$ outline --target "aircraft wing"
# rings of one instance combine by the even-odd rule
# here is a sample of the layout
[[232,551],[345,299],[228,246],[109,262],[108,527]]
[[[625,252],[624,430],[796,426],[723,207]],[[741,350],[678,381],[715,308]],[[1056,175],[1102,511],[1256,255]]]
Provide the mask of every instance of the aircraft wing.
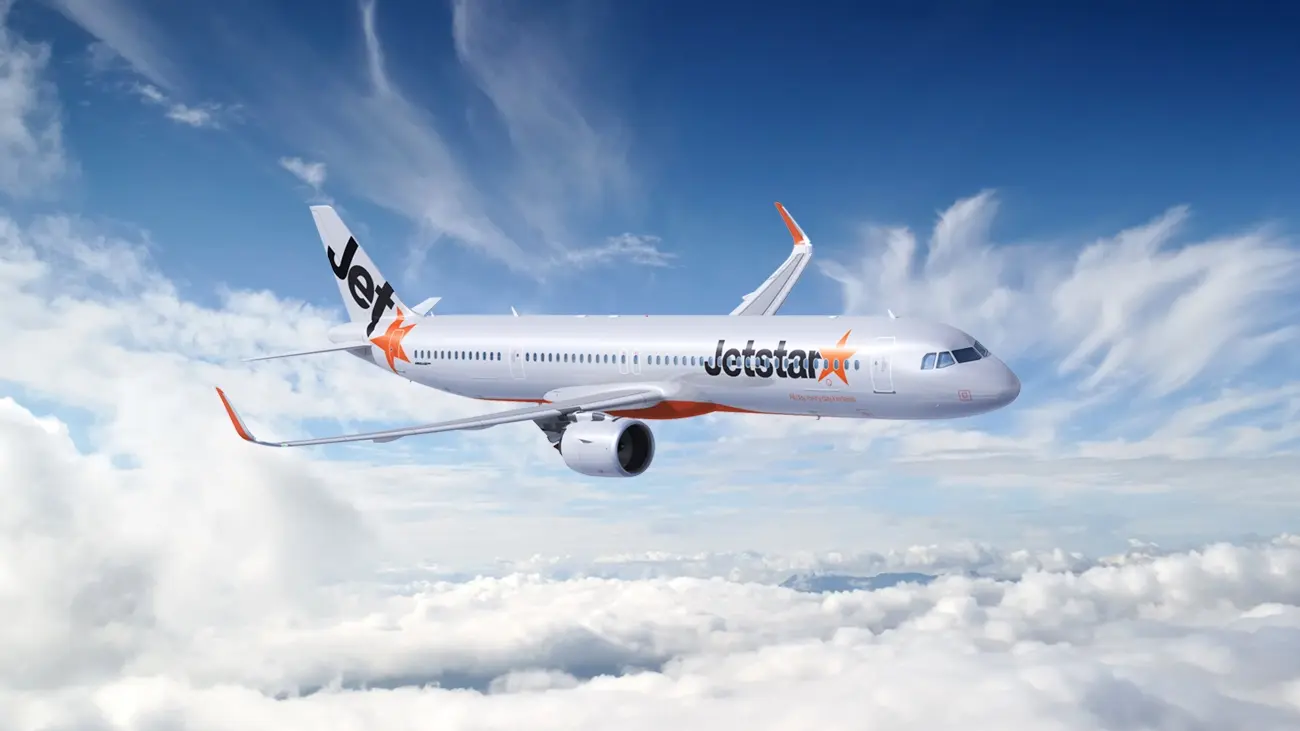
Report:
[[774,315],[780,308],[812,258],[813,249],[810,240],[780,202],[775,205],[794,241],[793,250],[783,264],[770,275],[760,287],[744,297],[740,305],[732,311],[731,315],[742,315],[757,316]]
[[371,343],[350,343],[309,350],[297,351],[264,356],[260,356],[242,359],[245,362],[252,362],[309,355],[332,352],[349,351],[354,351],[360,354],[369,354]]
[[588,394],[578,397],[477,416],[396,429],[290,441],[264,441],[255,438],[245,425],[222,390],[217,388],[217,392],[237,433],[243,440],[266,446],[283,447],[304,446],[363,441],[386,442],[409,436],[461,430],[476,430],[504,424],[527,421],[579,412],[606,411],[616,409],[633,409],[651,406],[665,399],[662,390],[646,388],[612,388],[606,391]]

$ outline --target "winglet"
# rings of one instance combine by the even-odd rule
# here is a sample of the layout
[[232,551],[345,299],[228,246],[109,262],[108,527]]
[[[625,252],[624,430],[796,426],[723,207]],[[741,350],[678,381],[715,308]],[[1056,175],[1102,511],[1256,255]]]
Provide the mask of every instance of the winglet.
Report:
[[805,246],[810,245],[810,240],[804,232],[780,202],[776,202],[775,205],[793,239],[795,246]]
[[259,443],[243,423],[226,396],[220,387],[216,387],[216,391],[222,402],[236,432],[243,439],[250,442]]

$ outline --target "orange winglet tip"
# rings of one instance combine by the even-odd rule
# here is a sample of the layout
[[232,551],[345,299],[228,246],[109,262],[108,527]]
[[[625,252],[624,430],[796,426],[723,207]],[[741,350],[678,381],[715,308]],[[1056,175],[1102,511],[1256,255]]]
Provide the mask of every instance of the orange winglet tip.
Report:
[[810,241],[807,236],[790,215],[784,206],[780,202],[776,202],[775,205],[784,223],[792,237],[795,246],[808,245]]
[[255,441],[253,437],[240,418],[237,414],[229,400],[220,387],[216,387],[215,389],[230,419],[235,430],[240,437],[245,440],[251,442]]

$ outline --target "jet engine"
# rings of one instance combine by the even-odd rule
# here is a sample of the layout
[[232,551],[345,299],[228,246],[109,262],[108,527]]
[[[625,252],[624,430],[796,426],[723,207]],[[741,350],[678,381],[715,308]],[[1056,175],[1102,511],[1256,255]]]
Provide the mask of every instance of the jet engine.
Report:
[[575,471],[588,476],[611,477],[630,477],[639,475],[651,465],[655,452],[655,439],[649,427],[638,419],[586,420],[570,423],[564,430],[558,446],[566,465]]

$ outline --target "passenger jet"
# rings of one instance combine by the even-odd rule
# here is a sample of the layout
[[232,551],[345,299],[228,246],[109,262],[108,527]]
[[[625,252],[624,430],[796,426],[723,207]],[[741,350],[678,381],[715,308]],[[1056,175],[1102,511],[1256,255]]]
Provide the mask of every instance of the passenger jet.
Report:
[[329,331],[330,347],[247,359],[262,360],[343,351],[416,383],[469,398],[522,405],[485,415],[387,430],[287,441],[262,441],[253,436],[220,388],[216,389],[239,437],[256,444],[284,447],[363,441],[385,442],[410,436],[534,421],[571,469],[588,476],[631,477],[647,471],[656,454],[656,441],[645,420],[689,418],[716,412],[898,420],[944,419],[980,414],[1006,406],[1018,397],[1022,385],[1010,368],[973,337],[949,325],[893,316],[775,316],[812,257],[812,242],[779,202],[775,205],[793,239],[793,250],[779,268],[728,315],[653,316],[517,315],[434,316],[435,296],[413,307],[404,304],[330,205],[310,207],[350,321]]

